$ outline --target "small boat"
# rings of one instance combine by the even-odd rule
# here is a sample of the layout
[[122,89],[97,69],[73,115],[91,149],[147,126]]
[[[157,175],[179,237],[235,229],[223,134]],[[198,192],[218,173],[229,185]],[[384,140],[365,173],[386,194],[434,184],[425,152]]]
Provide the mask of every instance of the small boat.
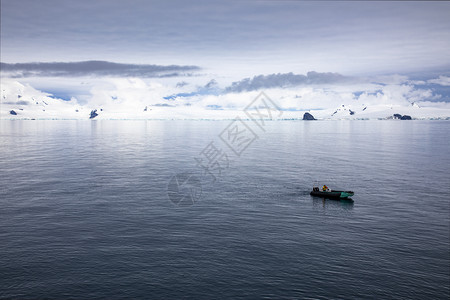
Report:
[[320,191],[318,187],[314,187],[312,191],[311,190],[310,195],[324,198],[339,199],[347,199],[355,194],[353,191],[346,191],[330,190],[328,189],[324,191]]

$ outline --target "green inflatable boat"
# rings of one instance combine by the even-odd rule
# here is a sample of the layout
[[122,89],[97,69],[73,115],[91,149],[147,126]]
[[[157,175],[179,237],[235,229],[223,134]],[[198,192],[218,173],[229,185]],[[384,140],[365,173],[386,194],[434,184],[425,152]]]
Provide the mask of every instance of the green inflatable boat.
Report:
[[320,191],[318,187],[314,187],[312,191],[311,190],[310,195],[324,198],[337,199],[337,200],[342,199],[347,199],[355,194],[354,193],[353,191],[344,191],[332,190]]

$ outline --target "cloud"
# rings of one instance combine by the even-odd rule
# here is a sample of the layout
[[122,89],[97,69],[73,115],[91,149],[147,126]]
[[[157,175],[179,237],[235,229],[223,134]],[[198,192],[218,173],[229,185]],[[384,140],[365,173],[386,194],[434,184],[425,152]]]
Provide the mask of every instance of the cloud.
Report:
[[4,63],[0,63],[2,76],[8,76],[13,78],[34,77],[72,77],[95,76],[130,77],[143,77],[141,78],[159,77],[187,76],[201,69],[197,66],[163,65],[131,64],[124,64],[105,61],[84,61],[80,62],[53,62],[47,63],[43,62],[29,63],[14,63],[16,64]]
[[[433,74],[433,76],[427,78],[422,75],[422,80],[412,80],[407,83],[412,84],[418,89],[423,89],[432,91],[433,96],[428,99],[430,101],[439,101],[450,102],[450,76],[446,75],[439,75]],[[444,73],[447,74],[448,72]]]
[[331,84],[344,83],[350,81],[350,77],[344,76],[338,73],[320,73],[312,71],[307,73],[307,75],[298,75],[291,72],[282,74],[259,75],[252,78],[246,78],[240,81],[233,82],[232,85],[226,88],[226,92],[240,92],[257,90],[267,88],[288,87],[311,84]]
[[278,72],[317,70],[333,70],[349,74],[420,71],[424,68],[437,67],[450,62],[448,56],[450,25],[448,17],[449,3],[445,1],[385,1],[377,2],[367,1],[331,2],[297,1],[208,1],[203,0],[185,1],[110,0],[106,1],[15,0],[2,2],[1,8],[2,34],[1,40],[2,62],[50,61],[80,61],[94,58],[113,61],[159,63],[164,64],[169,58],[177,64],[204,64],[217,70],[227,69],[233,73],[235,69],[254,70],[258,67],[265,70],[256,72],[266,74]]
[[[165,100],[174,100],[179,97],[184,97],[184,98],[203,95],[217,95],[221,93],[221,91],[217,82],[215,79],[211,79],[210,81],[203,86],[198,86],[195,91],[187,92],[177,92],[179,93],[169,95],[164,97]],[[176,86],[177,88],[182,87],[187,84],[187,83],[180,86],[178,83]]]
[[433,79],[428,80],[428,83],[436,84],[444,86],[450,86],[450,77],[446,76],[439,76],[439,78]]

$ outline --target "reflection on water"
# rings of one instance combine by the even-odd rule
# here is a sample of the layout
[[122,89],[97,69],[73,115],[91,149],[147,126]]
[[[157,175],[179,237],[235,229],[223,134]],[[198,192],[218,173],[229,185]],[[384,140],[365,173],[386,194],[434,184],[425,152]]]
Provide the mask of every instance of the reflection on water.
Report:
[[353,209],[354,205],[354,201],[352,199],[342,200],[337,200],[322,198],[312,197],[313,199],[313,207],[318,209],[321,208],[325,211],[330,210],[336,210],[336,209],[349,211]]

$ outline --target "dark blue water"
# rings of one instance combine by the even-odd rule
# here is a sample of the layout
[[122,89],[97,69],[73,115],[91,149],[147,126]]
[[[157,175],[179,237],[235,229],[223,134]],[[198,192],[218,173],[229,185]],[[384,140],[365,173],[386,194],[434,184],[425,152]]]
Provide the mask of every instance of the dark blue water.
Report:
[[[215,298],[394,299],[447,299],[450,295],[450,146],[450,121],[288,121],[268,122],[263,130],[248,123],[258,137],[238,158],[218,136],[230,121],[0,121],[0,299],[211,299]],[[193,175],[202,182],[200,194],[196,193],[194,205],[175,205],[168,196],[169,181],[182,171]],[[229,166],[212,182],[212,177],[204,174],[195,160],[210,142],[229,155]],[[342,202],[310,197],[309,191],[316,179],[332,188],[343,188],[355,191],[354,202]]]

